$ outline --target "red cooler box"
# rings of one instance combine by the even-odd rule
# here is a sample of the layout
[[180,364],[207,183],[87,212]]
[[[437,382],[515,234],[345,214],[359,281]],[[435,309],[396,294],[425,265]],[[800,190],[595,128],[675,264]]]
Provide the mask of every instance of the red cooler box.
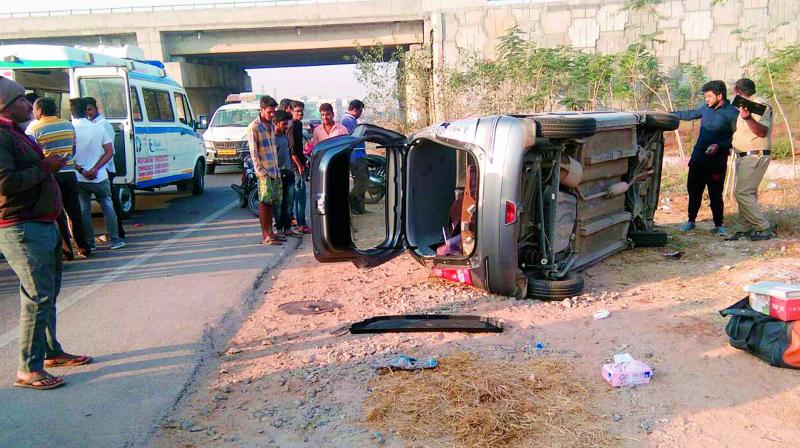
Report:
[[791,321],[800,320],[800,285],[795,285],[778,282],[761,282],[749,285],[743,288],[749,293],[749,300],[751,308],[763,314],[785,321]]

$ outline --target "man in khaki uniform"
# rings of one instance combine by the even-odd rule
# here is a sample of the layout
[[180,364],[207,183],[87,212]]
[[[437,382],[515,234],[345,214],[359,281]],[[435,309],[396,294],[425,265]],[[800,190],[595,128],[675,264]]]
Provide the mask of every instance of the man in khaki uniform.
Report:
[[[735,164],[735,184],[734,191],[739,210],[737,232],[727,240],[736,240],[747,238],[753,241],[767,240],[774,237],[770,224],[765,218],[757,202],[757,196],[759,185],[766,172],[771,160],[771,142],[772,110],[769,105],[762,116],[750,112],[747,108],[741,107],[732,143],[736,157]],[[744,77],[735,83],[734,93],[756,103],[767,104],[763,99],[755,96],[756,88],[753,81]]]

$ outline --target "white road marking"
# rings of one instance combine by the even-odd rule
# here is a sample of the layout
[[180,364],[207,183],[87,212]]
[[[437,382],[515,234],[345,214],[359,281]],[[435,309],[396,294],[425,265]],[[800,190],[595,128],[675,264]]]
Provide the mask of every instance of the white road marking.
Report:
[[[59,298],[57,302],[57,313],[59,314],[90,296],[98,290],[159,254],[167,250],[174,244],[207,225],[238,205],[238,201],[234,201],[216,211],[202,220],[179,232],[170,238],[144,253],[139,255],[127,263],[63,299]],[[15,326],[14,328],[0,335],[0,350],[18,339],[19,327]]]

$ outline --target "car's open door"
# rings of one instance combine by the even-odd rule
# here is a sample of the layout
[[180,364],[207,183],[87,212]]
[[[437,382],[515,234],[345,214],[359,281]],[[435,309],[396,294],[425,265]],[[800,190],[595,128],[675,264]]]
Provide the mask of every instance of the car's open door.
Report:
[[[358,125],[351,135],[336,137],[319,143],[314,150],[311,166],[311,217],[313,229],[312,237],[315,257],[322,262],[351,261],[359,267],[372,267],[381,264],[402,253],[405,248],[404,202],[406,138],[402,134],[371,125]],[[358,197],[358,186],[366,184],[368,202],[363,204]]]

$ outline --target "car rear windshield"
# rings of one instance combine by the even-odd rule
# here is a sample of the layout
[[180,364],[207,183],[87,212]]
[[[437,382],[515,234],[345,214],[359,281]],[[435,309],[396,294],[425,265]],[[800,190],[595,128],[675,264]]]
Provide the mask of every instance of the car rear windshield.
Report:
[[215,114],[212,120],[211,127],[246,127],[259,116],[259,109],[228,109],[226,110],[218,110]]

